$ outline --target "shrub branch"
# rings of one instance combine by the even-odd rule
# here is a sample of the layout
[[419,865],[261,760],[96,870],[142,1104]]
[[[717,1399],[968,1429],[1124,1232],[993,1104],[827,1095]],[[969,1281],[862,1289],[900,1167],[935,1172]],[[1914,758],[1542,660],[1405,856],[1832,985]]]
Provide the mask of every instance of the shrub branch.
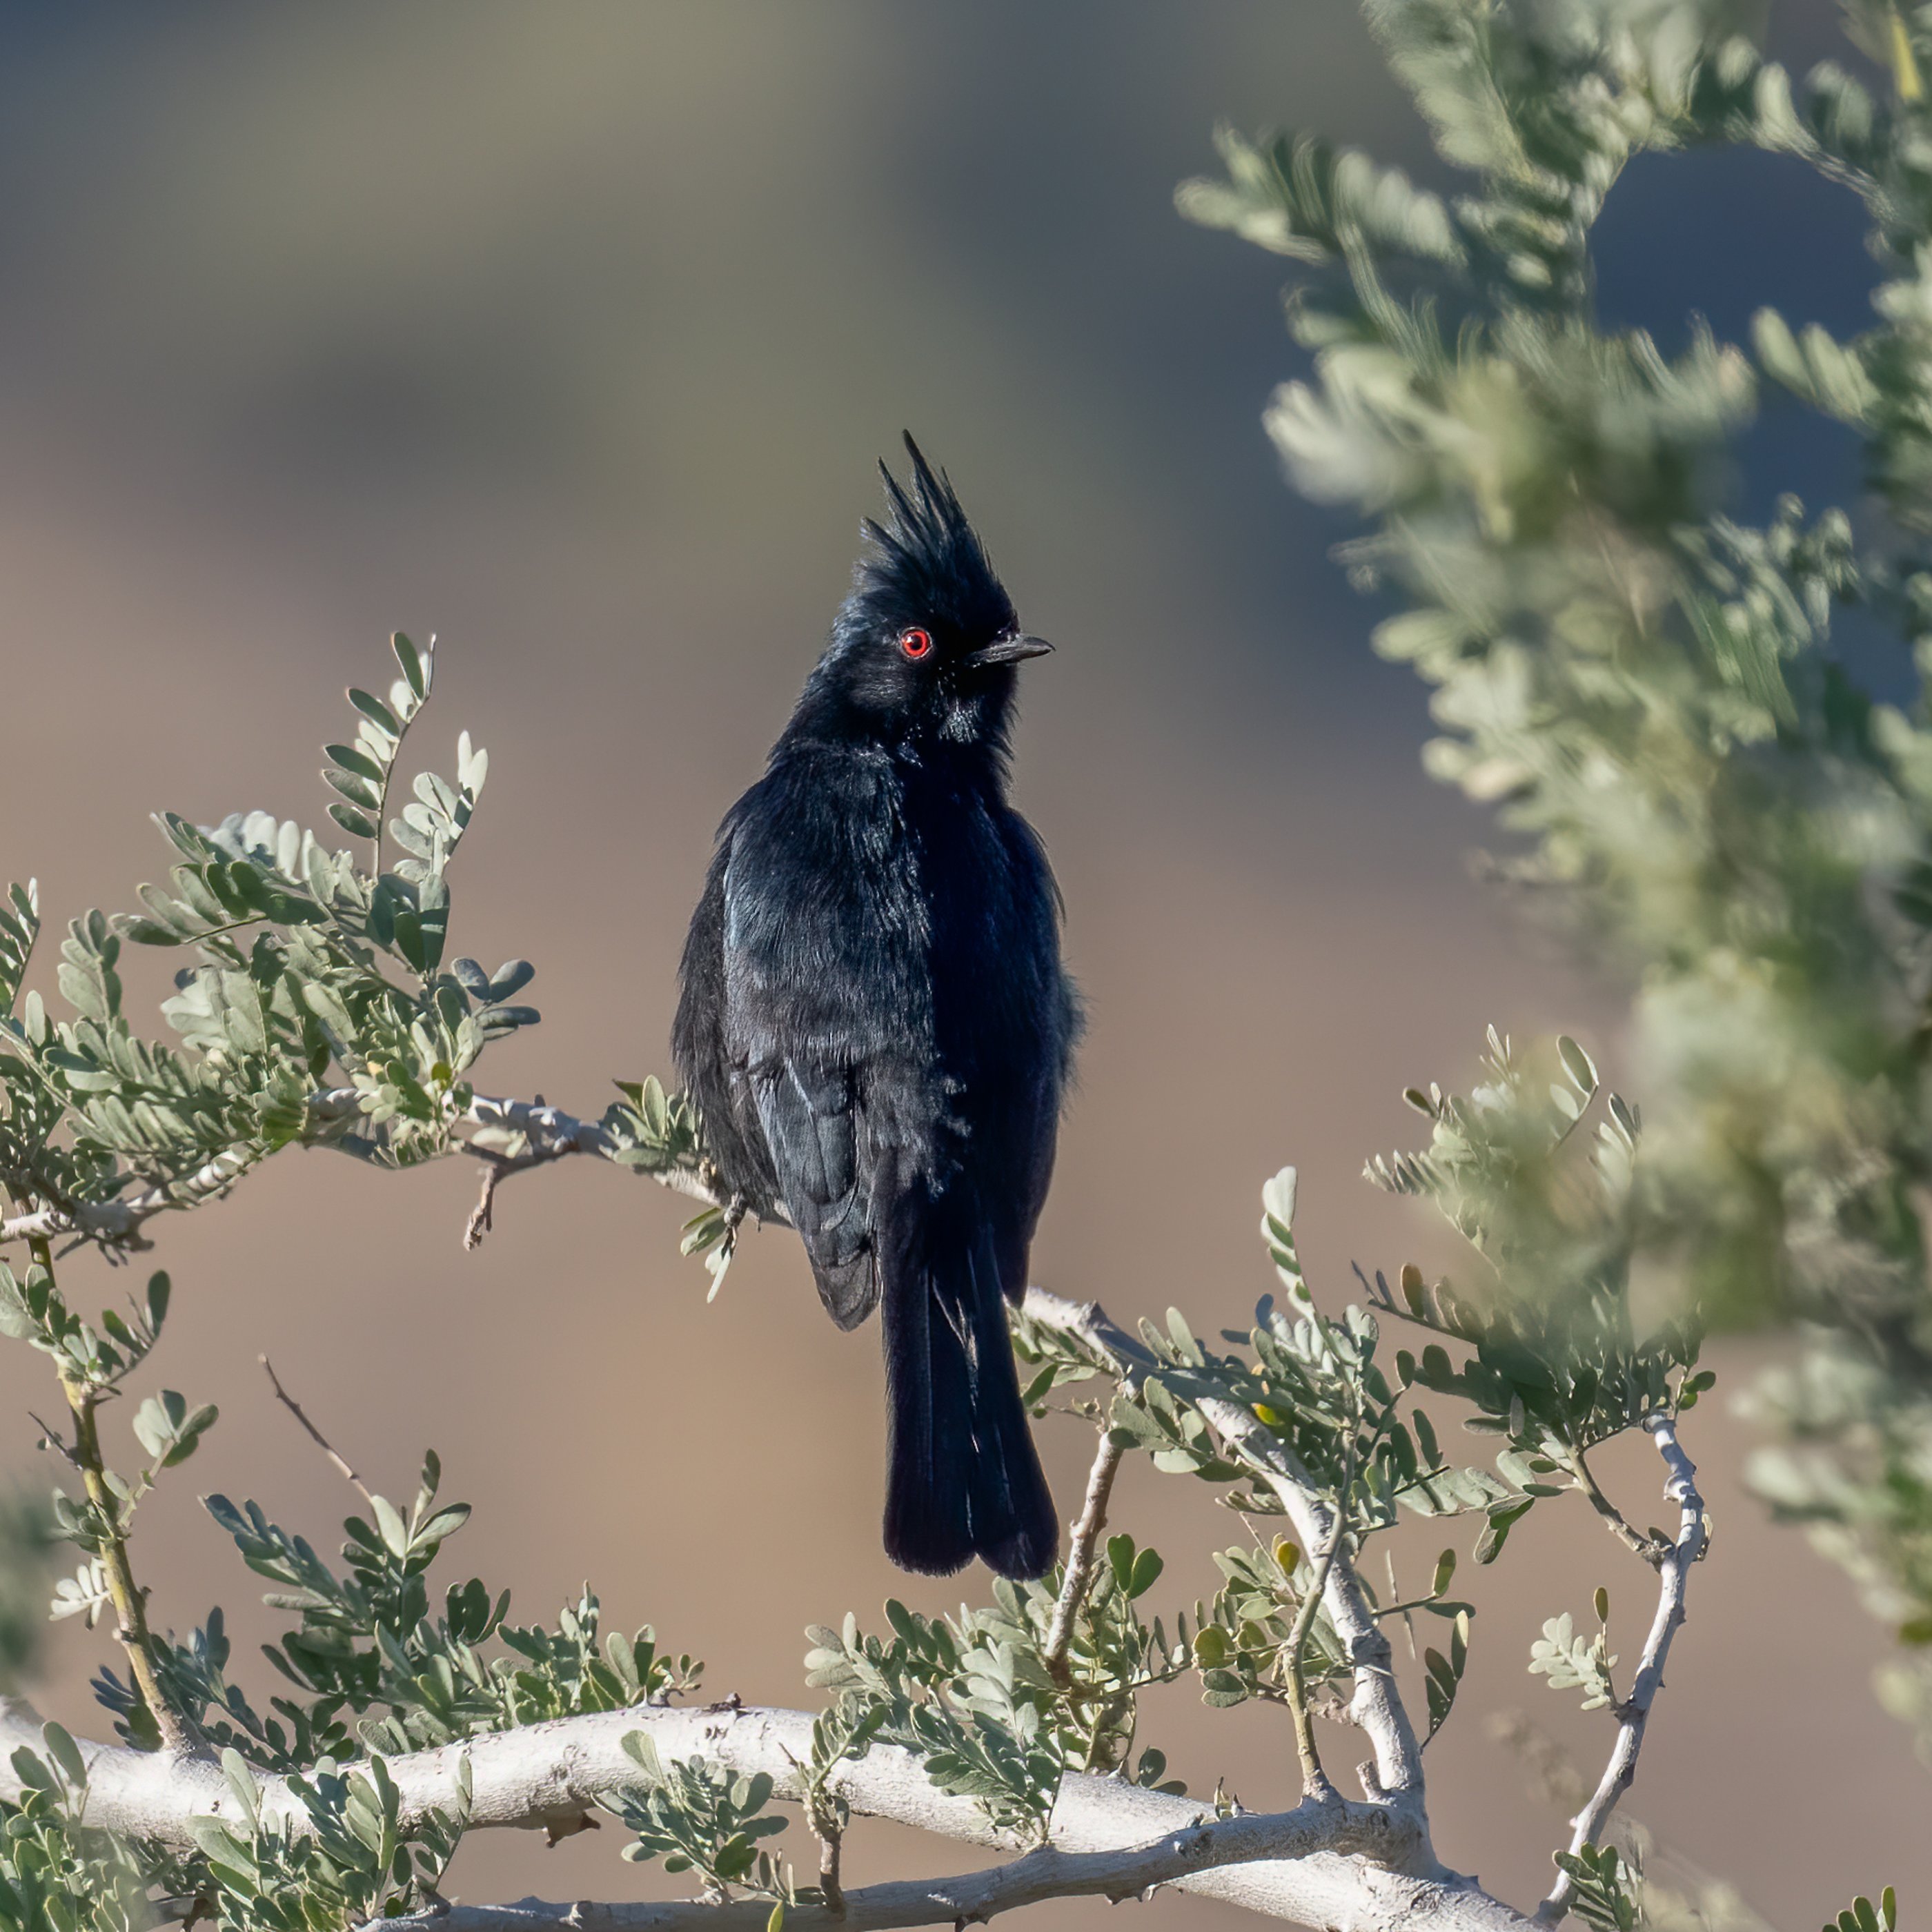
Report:
[[[1691,1567],[1702,1556],[1708,1538],[1706,1509],[1696,1485],[1695,1467],[1679,1442],[1673,1418],[1659,1414],[1644,1423],[1666,1466],[1665,1496],[1680,1506],[1680,1526],[1675,1542],[1650,1552],[1660,1574],[1660,1599],[1629,1697],[1618,1707],[1618,1732],[1603,1778],[1584,1808],[1574,1817],[1569,1852],[1576,1856],[1587,1845],[1597,1845],[1615,1808],[1633,1783],[1650,1712],[1664,1680],[1664,1671],[1675,1634],[1685,1620],[1688,1579]],[[1574,1876],[1566,1869],[1540,1907],[1536,1917],[1544,1924],[1554,1925],[1566,1916],[1574,1890]]]

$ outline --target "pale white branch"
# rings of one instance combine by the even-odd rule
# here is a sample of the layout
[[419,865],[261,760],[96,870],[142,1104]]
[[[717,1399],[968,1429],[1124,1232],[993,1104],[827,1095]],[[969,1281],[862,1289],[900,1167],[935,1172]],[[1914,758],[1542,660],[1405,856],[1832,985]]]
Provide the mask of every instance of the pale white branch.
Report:
[[[1440,1871],[1407,1818],[1392,1808],[1357,1803],[1215,1820],[1199,1802],[1132,1786],[1116,1778],[1070,1773],[1064,1779],[1052,1818],[1052,1846],[1060,1855],[1106,1855],[1090,1866],[1022,1859],[1000,1877],[941,1881],[940,1888],[986,1882],[990,1909],[1004,1909],[1051,1872],[1101,1893],[1137,1874],[1308,1926],[1348,1926],[1357,1932],[1524,1932],[1527,1921],[1469,1882]],[[639,1776],[621,1741],[631,1731],[647,1732],[664,1762],[702,1757],[742,1774],[769,1773],[781,1798],[801,1798],[800,1766],[810,1761],[810,1713],[724,1706],[692,1710],[646,1707],[566,1718],[386,1760],[406,1824],[457,1804],[461,1760],[470,1762],[472,1827],[568,1826]],[[207,1760],[82,1742],[88,1775],[81,1814],[88,1824],[185,1847],[195,1817],[236,1818],[238,1806],[218,1766]],[[895,1746],[878,1745],[833,1771],[830,1785],[857,1815],[886,1819],[964,1842],[1015,1850],[971,1801],[937,1790],[918,1757]],[[22,1790],[10,1756],[21,1745],[45,1755],[38,1718],[23,1702],[0,1700],[0,1798],[16,1800]],[[258,1804],[264,1819],[303,1828],[307,1814],[283,1778],[260,1777]],[[604,1926],[697,1922],[609,1917],[617,1906],[578,1906],[579,1918],[525,1917],[521,1924]],[[466,1922],[508,1928],[520,1922],[512,1916]],[[502,1914],[541,1911],[533,1906],[495,1909]]]
[[[1178,1395],[1193,1403],[1233,1449],[1258,1472],[1286,1510],[1303,1547],[1311,1552],[1328,1550],[1334,1541],[1334,1516],[1292,1454],[1258,1418],[1184,1370],[1165,1366],[1093,1304],[1075,1304],[1036,1287],[1028,1289],[1024,1311],[1042,1324],[1071,1335],[1137,1378],[1157,1373]],[[1374,1618],[1351,1564],[1340,1553],[1328,1570],[1323,1601],[1352,1661],[1354,1689],[1348,1712],[1375,1750],[1374,1763],[1361,1769],[1365,1794],[1372,1800],[1386,1799],[1403,1810],[1426,1838],[1422,1755],[1396,1685],[1389,1641]]]
[[[1424,1814],[1424,1788],[1420,1750],[1395,1682],[1390,1643],[1372,1615],[1352,1564],[1339,1553],[1328,1567],[1324,1604],[1351,1660],[1354,1681],[1348,1715],[1366,1736],[1375,1753],[1373,1766],[1359,1768],[1366,1795],[1402,1800],[1420,1819]],[[1196,1397],[1202,1412],[1229,1444],[1263,1472],[1268,1486],[1283,1506],[1305,1550],[1328,1551],[1336,1542],[1334,1516],[1291,1452],[1250,1412],[1219,1396]]]
[[153,1186],[107,1201],[74,1203],[68,1208],[45,1208],[0,1220],[0,1244],[32,1239],[61,1240],[75,1235],[134,1250],[151,1246],[141,1233],[143,1224],[159,1212],[196,1206],[222,1196],[254,1164],[250,1156],[226,1150],[193,1173],[164,1187]]
[[[1289,1814],[1200,1818],[1141,1844],[1108,1850],[1068,1850],[1057,1844],[1036,1848],[1010,1862],[952,1877],[880,1883],[844,1893],[842,1911],[809,1904],[788,1906],[784,1922],[790,1932],[885,1932],[885,1928],[983,1922],[999,1912],[1060,1897],[1102,1895],[1116,1903],[1228,1865],[1305,1858],[1316,1851],[1377,1850],[1385,1820],[1366,1808],[1305,1804]],[[530,1899],[512,1906],[459,1905],[393,1922],[399,1932],[494,1932],[523,1928],[663,1928],[710,1927],[763,1932],[770,1915],[770,1903],[744,1900],[725,1906],[697,1899],[648,1904],[550,1904]]]
[[[1664,1670],[1676,1632],[1684,1621],[1690,1567],[1702,1556],[1708,1534],[1705,1506],[1696,1486],[1695,1468],[1678,1440],[1674,1417],[1659,1414],[1645,1422],[1666,1465],[1665,1496],[1679,1504],[1680,1526],[1675,1542],[1656,1553],[1660,1581],[1659,1600],[1628,1698],[1617,1707],[1618,1730],[1603,1778],[1585,1807],[1574,1818],[1569,1851],[1576,1855],[1587,1844],[1597,1844],[1615,1808],[1633,1782],[1651,1710],[1664,1682]],[[1564,1872],[1539,1909],[1536,1917],[1546,1926],[1558,1923],[1566,1914],[1574,1888],[1570,1876]]]

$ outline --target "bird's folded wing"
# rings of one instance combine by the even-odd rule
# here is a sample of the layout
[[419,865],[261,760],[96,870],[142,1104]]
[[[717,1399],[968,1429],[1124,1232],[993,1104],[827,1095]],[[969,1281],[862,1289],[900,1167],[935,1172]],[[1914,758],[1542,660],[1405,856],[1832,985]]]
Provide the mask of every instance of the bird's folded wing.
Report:
[[781,1195],[803,1239],[826,1308],[841,1328],[850,1329],[863,1321],[877,1304],[879,1291],[859,1168],[857,1120],[853,1081],[849,1070],[786,1062],[752,1072],[752,1085]]

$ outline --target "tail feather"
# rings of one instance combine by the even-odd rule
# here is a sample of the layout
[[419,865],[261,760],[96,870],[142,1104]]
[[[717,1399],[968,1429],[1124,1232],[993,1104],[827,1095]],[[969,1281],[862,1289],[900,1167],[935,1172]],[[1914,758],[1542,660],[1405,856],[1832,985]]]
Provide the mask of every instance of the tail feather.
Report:
[[1018,1579],[1037,1578],[1051,1568],[1058,1552],[1058,1522],[1021,1400],[993,1241],[976,1220],[927,1208],[909,1240],[888,1242],[881,1256],[890,1434],[884,1537],[886,1552],[904,1568],[929,1574],[951,1574],[977,1556],[996,1574]]

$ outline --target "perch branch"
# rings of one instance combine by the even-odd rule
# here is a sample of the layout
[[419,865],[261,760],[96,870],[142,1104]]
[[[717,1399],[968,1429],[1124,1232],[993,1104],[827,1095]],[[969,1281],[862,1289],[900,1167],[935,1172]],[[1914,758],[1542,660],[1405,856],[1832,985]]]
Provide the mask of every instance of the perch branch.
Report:
[[[254,1164],[253,1158],[230,1150],[215,1157],[191,1175],[146,1187],[114,1200],[43,1207],[0,1221],[0,1244],[32,1239],[63,1240],[72,1235],[129,1251],[147,1247],[144,1225],[160,1214],[203,1204],[226,1192]],[[578,1154],[612,1160],[623,1150],[599,1123],[582,1120],[546,1102],[478,1095],[452,1126],[524,1139],[524,1150],[512,1155],[476,1146],[459,1136],[449,1151],[474,1154],[491,1164],[494,1174],[465,1238],[488,1227],[489,1197],[503,1175]],[[329,1130],[353,1119],[362,1110],[363,1095],[354,1087],[320,1090],[308,1099],[309,1140],[326,1141]],[[677,1166],[650,1173],[662,1186],[711,1204],[722,1204],[702,1171]],[[764,1217],[782,1222],[782,1213]]]
[[[1689,1573],[1706,1547],[1706,1507],[1696,1486],[1695,1468],[1678,1441],[1674,1418],[1660,1414],[1645,1423],[1666,1466],[1665,1496],[1680,1506],[1680,1526],[1676,1542],[1652,1554],[1660,1576],[1659,1600],[1629,1697],[1618,1707],[1618,1731],[1604,1777],[1584,1808],[1574,1817],[1569,1850],[1575,1855],[1586,1844],[1595,1844],[1621,1797],[1633,1782],[1650,1711],[1664,1681],[1664,1671],[1675,1633],[1684,1621]],[[1556,1925],[1566,1916],[1574,1887],[1570,1875],[1564,1872],[1538,1910],[1536,1918],[1544,1925]]]
[[[1096,1880],[1089,1890],[1144,1877],[1310,1926],[1348,1925],[1353,1932],[1526,1932],[1528,1921],[1470,1882],[1437,1866],[1411,1820],[1393,1807],[1364,1803],[1219,1819],[1199,1802],[1132,1786],[1114,1778],[1069,1772],[1052,1811],[1052,1844],[1063,1854],[1106,1854],[1111,1865],[1049,1868]],[[702,1758],[744,1775],[767,1772],[779,1797],[802,1798],[812,1713],[721,1705],[698,1710],[649,1706],[554,1720],[386,1760],[406,1830],[432,1810],[454,1809],[466,1757],[471,1778],[470,1828],[552,1828],[586,1816],[602,1798],[635,1784],[637,1763],[621,1748],[634,1731],[650,1736],[665,1763]],[[220,1767],[211,1761],[81,1742],[88,1768],[81,1819],[90,1825],[185,1847],[193,1844],[192,1820],[235,1818],[238,1810]],[[890,1744],[838,1765],[826,1784],[854,1814],[915,1826],[954,1840],[1018,1850],[972,1800],[939,1792],[915,1754]],[[46,1747],[32,1708],[17,1700],[0,1700],[0,1798],[17,1802],[22,1789],[11,1754],[20,1747],[44,1756]],[[306,1829],[308,1814],[284,1778],[256,1774],[260,1815],[272,1823]],[[600,1916],[606,1906],[556,1908],[530,1926],[574,1922],[559,1910],[582,1913],[580,1928],[650,1923]],[[472,1926],[516,1926],[516,1918],[471,1918]],[[1162,1846],[1184,1858],[1174,1870],[1159,1863]],[[1144,1862],[1137,1869],[1119,1862],[1136,1851]]]

